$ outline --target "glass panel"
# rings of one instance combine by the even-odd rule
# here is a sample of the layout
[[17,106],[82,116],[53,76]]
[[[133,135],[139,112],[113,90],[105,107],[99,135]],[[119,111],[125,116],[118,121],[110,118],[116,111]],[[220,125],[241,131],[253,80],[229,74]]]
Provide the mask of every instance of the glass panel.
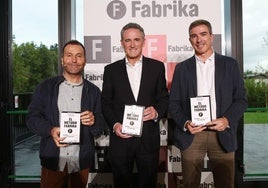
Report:
[[84,10],[83,5],[84,1],[80,0],[76,1],[76,26],[75,24],[76,32],[76,39],[82,43],[84,44]]
[[243,33],[244,37],[243,41],[244,45],[244,75],[249,103],[248,109],[245,113],[244,140],[244,155],[245,175],[245,179],[268,179],[268,164],[266,160],[268,157],[268,149],[267,145],[268,139],[268,107],[267,103],[268,81],[268,22],[267,8],[268,2],[265,0],[243,0]]
[[12,50],[13,58],[13,83],[14,105],[13,110],[8,112],[11,116],[13,120],[12,127],[14,148],[15,172],[9,176],[17,180],[32,180],[39,179],[40,173],[39,148],[39,138],[28,131],[25,124],[25,116],[27,113],[27,107],[30,100],[31,94],[38,83],[44,79],[56,75],[58,71],[58,9],[58,1],[52,0],[48,0],[44,1],[40,0],[12,0],[12,12],[13,16],[12,20],[13,36]]

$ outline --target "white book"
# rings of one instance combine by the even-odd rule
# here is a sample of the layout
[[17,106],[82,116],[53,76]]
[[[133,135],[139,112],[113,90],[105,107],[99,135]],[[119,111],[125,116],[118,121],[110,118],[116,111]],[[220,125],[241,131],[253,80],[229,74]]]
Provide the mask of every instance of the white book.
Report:
[[125,105],[123,121],[122,129],[122,133],[125,133],[134,136],[138,136],[139,138],[142,134],[143,124],[143,118],[144,106],[132,105]]
[[60,137],[62,138],[66,138],[60,143],[79,143],[80,141],[80,112],[61,112],[60,119]]

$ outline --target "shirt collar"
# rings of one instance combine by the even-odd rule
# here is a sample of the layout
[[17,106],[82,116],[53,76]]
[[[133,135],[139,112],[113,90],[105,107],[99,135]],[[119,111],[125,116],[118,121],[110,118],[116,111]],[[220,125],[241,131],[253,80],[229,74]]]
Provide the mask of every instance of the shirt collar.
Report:
[[[215,58],[215,53],[214,50],[210,57],[209,57],[204,61],[209,62],[214,62]],[[200,63],[204,63],[203,60],[202,60],[197,56],[195,55],[196,62]]]
[[83,85],[83,79],[81,75],[81,79],[79,83],[74,83],[69,81],[65,79],[64,82],[66,84],[70,86],[79,86]]
[[[134,66],[139,65],[142,63],[142,57],[144,56],[141,56],[139,60],[134,64]],[[130,62],[129,62],[127,57],[125,57],[125,59],[126,65],[133,66]]]

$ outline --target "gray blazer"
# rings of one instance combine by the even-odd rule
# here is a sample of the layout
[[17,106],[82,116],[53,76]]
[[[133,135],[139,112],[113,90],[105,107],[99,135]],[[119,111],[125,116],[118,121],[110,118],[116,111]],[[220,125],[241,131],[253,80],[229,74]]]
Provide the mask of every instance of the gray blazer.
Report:
[[[217,118],[225,116],[229,121],[229,127],[225,131],[217,132],[218,138],[224,150],[231,152],[237,150],[237,129],[239,120],[243,114],[247,107],[246,91],[245,91],[243,79],[239,71],[238,64],[235,59],[215,53],[215,90],[217,113],[216,111]],[[184,125],[187,120],[191,120],[190,103],[190,97],[197,97],[197,86],[196,63],[195,57],[194,56],[177,65],[174,72],[173,79],[171,87],[169,103],[169,112],[175,123],[174,138],[175,144],[179,149],[184,150],[190,146],[193,140],[194,136],[188,131],[183,130]]]

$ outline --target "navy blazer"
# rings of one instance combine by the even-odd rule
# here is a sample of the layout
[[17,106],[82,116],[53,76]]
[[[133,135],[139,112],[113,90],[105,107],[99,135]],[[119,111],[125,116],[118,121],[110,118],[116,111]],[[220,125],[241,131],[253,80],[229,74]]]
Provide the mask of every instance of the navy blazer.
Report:
[[[158,113],[158,121],[167,114],[168,106],[168,93],[165,76],[165,68],[162,62],[150,58],[144,57],[142,59],[142,71],[140,87],[138,97],[136,101],[132,91],[128,77],[125,58],[111,64],[105,66],[104,72],[102,94],[102,108],[104,116],[110,129],[110,151],[120,151],[120,143],[126,141],[113,133],[113,127],[116,122],[122,123],[125,105],[139,105],[147,107],[152,105]],[[141,139],[146,149],[150,151],[159,149],[160,145],[160,135],[158,122],[151,120],[143,123],[143,130]]]
[[[60,150],[55,144],[50,132],[53,127],[60,125],[59,114],[59,110],[57,105],[59,89],[60,84],[65,80],[63,76],[58,76],[45,80],[38,85],[32,97],[31,103],[28,108],[28,113],[26,119],[27,127],[34,133],[41,136],[40,147],[40,155],[41,165],[49,169],[56,170],[58,169],[59,156]],[[94,155],[95,151],[94,142],[94,136],[101,134],[103,130],[104,120],[101,109],[101,93],[99,88],[84,78],[83,83],[84,85],[82,90],[81,107],[81,112],[88,110],[93,112],[95,118],[95,122],[93,126],[81,126],[80,144],[79,159],[80,169],[89,168],[93,163]]]
[[[235,59],[215,53],[215,84],[216,106],[216,113],[217,119],[224,116],[228,119],[230,128],[217,133],[219,141],[225,151],[230,152],[237,150],[237,129],[239,120],[243,114],[247,107],[246,91],[245,91],[243,79],[239,71],[238,64]],[[197,86],[196,63],[195,55],[194,56],[177,65],[176,66],[173,78],[170,94],[169,112],[175,123],[175,127],[174,136],[175,144],[179,149],[184,150],[190,146],[194,137],[189,131],[184,131],[184,125],[187,120],[191,120],[190,101],[190,97],[197,97]]]

